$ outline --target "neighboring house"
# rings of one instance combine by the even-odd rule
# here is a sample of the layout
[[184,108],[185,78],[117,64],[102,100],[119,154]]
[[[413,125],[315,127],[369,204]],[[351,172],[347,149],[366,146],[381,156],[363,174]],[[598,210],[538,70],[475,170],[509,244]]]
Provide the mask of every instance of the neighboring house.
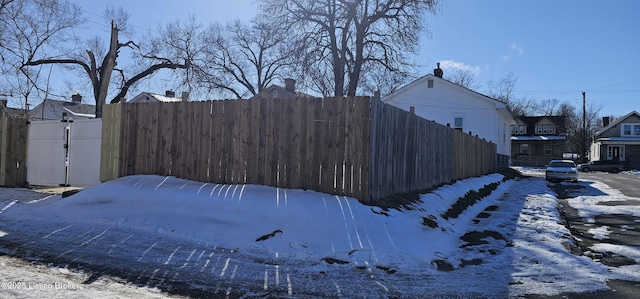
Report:
[[434,74],[428,74],[385,96],[381,100],[386,103],[408,111],[415,109],[415,113],[420,117],[440,123],[479,137],[496,144],[499,157],[499,168],[505,167],[511,153],[511,134],[510,127],[514,122],[514,118],[504,103],[449,81],[442,78],[443,73],[438,64],[438,68],[434,70]]
[[188,100],[188,92],[183,92],[181,97],[177,98],[174,91],[167,90],[164,95],[157,94],[148,92],[143,92],[139,94],[130,100],[129,103],[155,102],[179,102]]
[[640,114],[634,110],[632,112],[618,119],[612,123],[608,124],[608,118],[603,118],[603,122],[604,128],[596,133],[593,137],[593,141],[590,152],[590,161],[611,160],[622,162],[626,169],[640,169]]
[[76,119],[82,119],[95,118],[95,111],[96,109],[94,105],[84,104],[82,102],[82,96],[78,94],[74,94],[71,102],[48,99],[43,100],[41,103],[29,111],[29,115],[32,120],[63,120],[63,113]]
[[0,117],[4,117],[15,118],[23,117],[25,114],[25,110],[23,109],[13,108],[7,107],[8,103],[8,99],[2,98],[4,99],[0,99]]
[[296,80],[288,78],[284,80],[285,82],[285,86],[272,85],[264,89],[249,99],[294,99],[302,97],[307,98],[316,98],[316,97],[303,93],[296,91]]
[[563,159],[563,154],[565,149],[566,137],[565,118],[561,116],[521,116],[516,118],[516,124],[511,126],[511,136],[512,164],[518,166],[543,166],[555,159]]

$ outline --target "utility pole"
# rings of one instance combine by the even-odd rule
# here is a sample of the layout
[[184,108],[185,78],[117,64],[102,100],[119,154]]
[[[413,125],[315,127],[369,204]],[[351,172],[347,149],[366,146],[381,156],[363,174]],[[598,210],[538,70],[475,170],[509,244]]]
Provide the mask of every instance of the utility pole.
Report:
[[583,134],[582,145],[582,152],[583,162],[587,162],[584,156],[586,154],[587,150],[587,142],[586,121],[586,94],[583,90],[582,92],[583,100],[583,121],[582,130]]

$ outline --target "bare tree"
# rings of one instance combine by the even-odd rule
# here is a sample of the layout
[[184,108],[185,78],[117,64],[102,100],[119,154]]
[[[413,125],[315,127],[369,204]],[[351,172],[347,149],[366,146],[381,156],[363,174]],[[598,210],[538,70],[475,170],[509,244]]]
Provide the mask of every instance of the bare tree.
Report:
[[492,80],[488,82],[489,96],[490,96],[506,104],[513,114],[518,116],[535,114],[538,109],[538,104],[534,99],[525,97],[519,98],[515,97],[514,92],[517,80],[517,78],[514,74],[510,72],[503,78],[496,83]]
[[225,25],[217,24],[212,24],[204,31],[202,43],[208,46],[203,49],[202,58],[195,67],[199,76],[197,80],[210,91],[216,91],[221,94],[229,94],[237,98],[249,97],[255,95],[270,85],[277,79],[282,79],[284,70],[292,65],[292,55],[291,44],[286,43],[286,33],[285,28],[256,20],[249,25],[236,21]]
[[423,32],[426,12],[435,13],[438,0],[260,0],[261,19],[274,23],[284,24],[291,29],[291,36],[297,44],[305,46],[298,55],[305,74],[317,83],[318,91],[324,94],[330,93],[335,96],[355,96],[364,77],[362,72],[370,65],[376,65],[390,72],[403,73],[411,66],[407,57],[417,52],[419,36]]
[[[574,106],[568,103],[562,103],[556,111],[556,115],[564,117],[564,122],[567,146],[567,150],[573,153],[578,153],[580,157],[584,160],[585,154],[585,144],[587,144],[589,139],[599,130],[603,128],[602,122],[598,115],[602,107],[598,107],[591,104],[587,105],[584,110],[585,114],[583,114],[583,109],[578,109]],[[583,128],[583,120],[585,124],[585,128]]]
[[11,96],[20,98],[22,106],[26,109],[32,94],[47,96],[46,77],[40,74],[47,73],[39,68],[28,69],[23,67],[40,52],[57,51],[61,49],[63,44],[74,44],[75,38],[70,29],[82,23],[81,12],[78,6],[67,1],[49,0],[0,0],[0,57],[1,63],[0,70],[4,76],[2,84],[7,93]]
[[[70,65],[80,67],[86,74],[90,80],[96,105],[96,118],[102,117],[102,107],[106,100],[111,84],[112,75],[114,70],[118,72],[122,75],[124,83],[120,87],[119,91],[110,103],[115,103],[119,102],[121,98],[125,96],[130,86],[135,83],[161,69],[186,69],[188,66],[188,62],[175,62],[167,58],[157,56],[152,53],[145,53],[141,52],[140,47],[132,40],[122,43],[119,40],[119,33],[121,29],[126,27],[127,14],[122,10],[114,13],[114,9],[107,9],[107,16],[112,15],[112,19],[108,49],[101,60],[99,65],[96,54],[92,50],[86,49],[86,60],[75,57],[67,57],[63,54],[40,53],[36,51],[31,52],[30,57],[23,63],[23,67],[30,66],[36,66],[52,64],[63,65]],[[122,48],[129,48],[149,63],[143,70],[132,76],[128,79],[124,79],[124,71],[116,69],[117,59]],[[117,24],[116,19],[122,22],[122,24]],[[42,57],[36,60],[35,56]]]
[[539,113],[542,115],[546,116],[550,116],[554,115],[555,112],[556,114],[557,108],[556,108],[559,104],[559,100],[554,98],[555,99],[549,99],[543,100],[539,103],[538,108]]
[[471,90],[476,90],[480,88],[480,84],[477,81],[475,75],[471,71],[463,69],[456,68],[450,71],[451,74],[447,74],[445,79]]

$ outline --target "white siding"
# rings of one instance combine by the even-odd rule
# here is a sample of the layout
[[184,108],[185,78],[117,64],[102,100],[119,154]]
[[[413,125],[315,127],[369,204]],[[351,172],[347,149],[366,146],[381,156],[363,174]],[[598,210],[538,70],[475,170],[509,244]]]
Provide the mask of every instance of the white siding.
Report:
[[510,125],[499,113],[495,104],[489,99],[484,99],[483,96],[452,83],[436,79],[432,88],[428,88],[427,80],[417,80],[404,88],[382,99],[387,103],[407,111],[413,106],[417,115],[444,125],[449,124],[453,129],[455,117],[463,117],[463,132],[472,134],[496,144],[498,153],[511,156]]

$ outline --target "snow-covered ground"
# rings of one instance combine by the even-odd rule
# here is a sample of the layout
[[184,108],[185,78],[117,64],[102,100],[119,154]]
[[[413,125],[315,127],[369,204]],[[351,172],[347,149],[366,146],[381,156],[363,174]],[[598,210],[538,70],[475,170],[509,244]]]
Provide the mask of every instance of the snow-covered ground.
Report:
[[[307,191],[248,185],[227,185],[207,184],[170,177],[148,176],[125,177],[90,188],[70,197],[38,195],[22,189],[0,189],[0,252],[50,264],[55,266],[35,273],[12,265],[23,261],[1,257],[0,262],[10,266],[0,268],[0,297],[14,294],[17,282],[65,283],[80,282],[72,292],[90,297],[107,294],[121,285],[143,287],[121,295],[125,297],[147,297],[170,296],[157,289],[194,296],[208,294],[263,297],[267,295],[297,297],[449,297],[515,297],[527,294],[554,295],[566,292],[593,292],[607,289],[606,281],[612,279],[640,281],[639,266],[608,267],[587,257],[572,255],[567,248],[574,242],[558,213],[559,200],[542,178],[502,181],[503,175],[493,174],[446,185],[420,197],[420,201],[404,208],[386,210],[361,204],[356,199]],[[622,212],[594,204],[624,195],[607,191],[595,196],[580,196],[570,204],[586,214]],[[458,217],[444,217],[445,213],[470,190],[477,190],[496,182],[497,189],[465,210]],[[601,244],[592,250],[614,250],[640,262],[640,248]],[[43,293],[29,290],[18,294],[25,297],[42,297]],[[60,290],[49,290],[51,296],[68,297]],[[594,231],[594,235],[607,237],[604,231]],[[595,188],[607,189],[607,185],[593,184]]]

